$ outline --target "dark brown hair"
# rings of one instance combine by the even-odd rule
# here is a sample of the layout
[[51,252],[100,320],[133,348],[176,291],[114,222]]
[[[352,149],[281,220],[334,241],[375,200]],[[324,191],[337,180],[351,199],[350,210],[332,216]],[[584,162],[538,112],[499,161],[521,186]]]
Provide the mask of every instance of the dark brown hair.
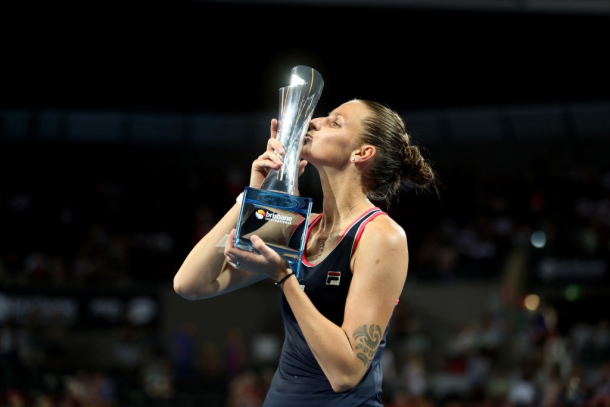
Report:
[[363,184],[368,197],[374,200],[384,200],[389,201],[397,196],[403,179],[418,189],[428,190],[433,189],[437,192],[435,174],[430,165],[423,157],[418,146],[414,145],[410,137],[406,132],[403,121],[397,113],[380,103],[364,100],[357,100],[366,106],[371,114],[362,119],[363,132],[359,135],[358,140],[362,143],[371,145],[376,147],[376,155],[371,163],[364,171],[362,177]]

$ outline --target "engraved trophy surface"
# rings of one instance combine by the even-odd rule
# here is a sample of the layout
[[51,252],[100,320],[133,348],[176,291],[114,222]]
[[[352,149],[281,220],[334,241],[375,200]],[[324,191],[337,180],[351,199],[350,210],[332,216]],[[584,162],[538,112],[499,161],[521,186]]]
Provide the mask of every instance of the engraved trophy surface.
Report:
[[[249,237],[256,234],[269,246],[287,260],[292,270],[299,276],[301,261],[312,204],[312,199],[298,196],[298,181],[300,156],[305,134],[308,130],[310,121],[323,89],[323,78],[315,69],[300,65],[291,69],[291,85],[279,89],[280,102],[278,118],[278,130],[277,137],[284,149],[283,164],[279,170],[271,170],[259,189],[249,187],[245,188],[241,209],[236,229],[234,245],[243,250],[255,251]],[[305,227],[297,228],[303,221]]]

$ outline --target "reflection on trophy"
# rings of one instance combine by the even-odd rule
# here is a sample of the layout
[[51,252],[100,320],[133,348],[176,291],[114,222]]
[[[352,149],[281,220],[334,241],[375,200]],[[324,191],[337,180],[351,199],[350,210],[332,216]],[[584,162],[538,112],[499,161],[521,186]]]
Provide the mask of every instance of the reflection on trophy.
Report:
[[[304,66],[297,66],[292,69],[291,85],[280,89],[280,104],[278,118],[278,138],[285,150],[282,167],[277,171],[271,170],[260,189],[245,187],[240,214],[237,225],[234,245],[244,250],[254,251],[249,236],[256,235],[288,261],[292,269],[298,276],[304,247],[307,227],[297,228],[303,222],[308,223],[312,205],[312,198],[297,197],[300,155],[305,135],[309,128],[309,124],[323,88],[323,79],[315,69]],[[297,229],[299,236],[294,236]]]

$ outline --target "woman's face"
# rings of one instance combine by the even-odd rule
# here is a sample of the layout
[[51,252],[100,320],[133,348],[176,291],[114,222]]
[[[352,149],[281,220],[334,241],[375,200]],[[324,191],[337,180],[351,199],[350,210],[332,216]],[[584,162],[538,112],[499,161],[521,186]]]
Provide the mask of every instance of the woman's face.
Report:
[[357,101],[352,101],[344,104],[335,109],[327,116],[313,119],[310,124],[310,130],[306,135],[302,151],[301,158],[309,161],[314,165],[323,165],[335,167],[340,167],[350,160],[351,152],[356,146],[356,138],[362,130],[361,122],[364,117],[369,114],[368,109],[361,103]]

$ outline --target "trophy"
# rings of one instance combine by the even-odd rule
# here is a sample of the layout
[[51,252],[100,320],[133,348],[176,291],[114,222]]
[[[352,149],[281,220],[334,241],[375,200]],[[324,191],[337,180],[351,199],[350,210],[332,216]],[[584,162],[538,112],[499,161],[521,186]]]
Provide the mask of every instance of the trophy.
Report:
[[[283,164],[279,170],[271,170],[259,188],[245,187],[235,236],[234,245],[242,250],[255,251],[250,239],[251,235],[256,235],[285,259],[298,278],[313,199],[297,196],[300,156],[305,135],[309,129],[309,124],[315,108],[321,95],[324,83],[322,77],[315,69],[302,65],[292,68],[290,86],[280,88],[279,92],[280,100],[277,137],[284,149]],[[304,221],[303,228],[298,228]]]

